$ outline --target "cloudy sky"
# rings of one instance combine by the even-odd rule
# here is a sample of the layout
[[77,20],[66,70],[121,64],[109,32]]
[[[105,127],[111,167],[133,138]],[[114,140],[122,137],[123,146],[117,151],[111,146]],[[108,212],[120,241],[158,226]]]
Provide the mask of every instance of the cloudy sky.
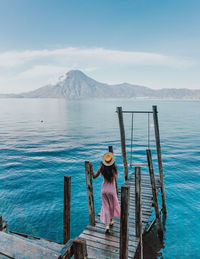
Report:
[[183,88],[200,89],[200,10],[200,0],[169,0],[165,1],[159,0],[84,0],[60,0],[56,1],[50,0],[0,0],[0,93],[14,93],[28,91],[56,81],[59,76],[72,69],[79,69],[98,81],[109,83],[117,83],[126,82],[148,86],[152,88]]

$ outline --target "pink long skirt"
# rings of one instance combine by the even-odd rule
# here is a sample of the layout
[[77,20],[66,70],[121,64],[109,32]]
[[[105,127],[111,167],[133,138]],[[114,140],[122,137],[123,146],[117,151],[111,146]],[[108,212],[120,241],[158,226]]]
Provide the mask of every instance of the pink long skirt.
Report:
[[101,192],[102,200],[102,206],[100,214],[100,220],[105,223],[109,223],[111,218],[115,217],[113,216],[120,217],[120,208],[118,199],[116,191],[115,180],[111,183],[104,179],[102,186]]

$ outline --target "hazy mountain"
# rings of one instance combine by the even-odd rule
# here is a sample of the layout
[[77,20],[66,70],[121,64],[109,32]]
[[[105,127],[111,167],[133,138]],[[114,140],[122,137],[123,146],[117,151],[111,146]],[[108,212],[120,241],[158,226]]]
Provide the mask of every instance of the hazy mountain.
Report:
[[59,81],[53,85],[49,85],[45,86],[33,91],[25,93],[19,94],[7,94],[0,95],[1,98],[55,98],[76,99],[99,98],[147,98],[170,99],[200,99],[200,90],[178,89],[168,89],[154,90],[150,88],[142,86],[134,85],[126,83],[119,84],[115,85],[110,85],[98,82],[91,78],[87,76],[79,70],[71,70],[63,76],[59,78]]

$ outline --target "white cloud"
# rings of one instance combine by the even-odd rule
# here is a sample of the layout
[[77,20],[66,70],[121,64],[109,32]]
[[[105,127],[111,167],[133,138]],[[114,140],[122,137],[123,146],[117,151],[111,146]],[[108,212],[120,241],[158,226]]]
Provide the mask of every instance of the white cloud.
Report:
[[[80,69],[85,72],[91,72],[95,70],[107,70],[111,69],[116,70],[123,66],[123,70],[134,67],[162,67],[180,69],[189,67],[195,64],[195,61],[185,58],[179,58],[156,53],[141,52],[116,50],[101,48],[82,48],[68,47],[66,48],[37,50],[9,51],[0,53],[0,92],[21,92],[35,89],[47,83],[52,83],[62,74],[72,69]],[[105,81],[103,77],[101,81]]]
[[144,52],[124,51],[99,48],[77,48],[67,47],[69,48],[64,48],[52,50],[46,50],[48,49],[40,50],[11,51],[0,53],[0,67],[14,67],[22,65],[27,63],[31,61],[35,61],[54,60],[54,62],[64,63],[73,62],[87,62],[85,61],[94,62],[107,62],[116,64],[131,65],[153,65],[178,67],[194,65],[194,61],[188,59],[182,58],[178,58],[165,55],[161,54]]

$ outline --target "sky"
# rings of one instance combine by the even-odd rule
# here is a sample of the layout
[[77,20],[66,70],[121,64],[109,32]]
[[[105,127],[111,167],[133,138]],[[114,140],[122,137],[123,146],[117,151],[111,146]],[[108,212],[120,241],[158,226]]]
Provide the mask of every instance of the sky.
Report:
[[95,80],[111,84],[126,82],[150,87],[155,89],[168,88],[179,88],[200,89],[200,0],[194,0],[100,0],[12,0],[0,0],[0,93],[15,93],[26,92],[48,84],[54,84],[60,76],[72,69],[79,69]]

